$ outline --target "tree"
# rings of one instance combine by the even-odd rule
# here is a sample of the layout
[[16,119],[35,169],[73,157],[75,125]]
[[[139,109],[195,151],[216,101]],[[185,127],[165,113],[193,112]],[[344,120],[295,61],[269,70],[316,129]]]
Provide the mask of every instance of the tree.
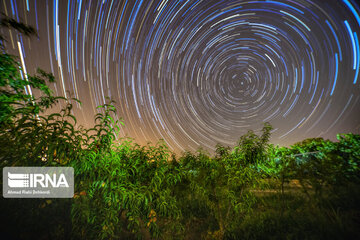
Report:
[[241,154],[245,162],[249,164],[259,163],[265,160],[266,158],[266,151],[268,147],[268,143],[270,138],[272,127],[269,123],[265,122],[263,127],[262,130],[262,135],[260,136],[256,135],[252,130],[249,130],[247,134],[241,136],[238,142],[238,146],[233,150],[235,150],[237,154]]

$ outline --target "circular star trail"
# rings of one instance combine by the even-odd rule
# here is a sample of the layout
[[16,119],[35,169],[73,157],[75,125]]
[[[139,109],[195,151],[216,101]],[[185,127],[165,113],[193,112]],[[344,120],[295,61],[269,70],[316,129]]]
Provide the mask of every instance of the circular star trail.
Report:
[[348,132],[359,133],[360,123],[359,81],[360,58],[360,8],[356,1],[350,0],[312,1],[308,0],[238,1],[199,1],[144,0],[130,1],[54,1],[6,0],[1,5],[0,10],[7,15],[32,25],[38,30],[38,39],[27,39],[15,32],[3,32],[7,37],[6,47],[22,58],[22,67],[32,74],[37,66],[54,73],[58,81],[52,86],[57,95],[78,97],[84,104],[76,106],[75,112],[80,122],[90,126],[97,107],[105,102],[107,96],[115,100],[119,115],[125,124],[120,135],[133,137],[140,143],[163,139],[173,151],[195,150],[200,146],[211,152],[217,143],[233,146],[240,136],[250,130],[260,130],[264,122],[268,122],[274,126],[271,141],[276,144],[290,144],[308,137],[334,138],[337,133]]

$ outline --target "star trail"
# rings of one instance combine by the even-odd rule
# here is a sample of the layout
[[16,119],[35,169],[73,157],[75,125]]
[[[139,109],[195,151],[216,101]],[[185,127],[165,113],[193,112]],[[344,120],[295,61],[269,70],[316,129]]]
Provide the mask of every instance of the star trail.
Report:
[[22,74],[35,73],[37,67],[53,73],[57,81],[51,87],[56,95],[77,97],[83,103],[75,106],[74,112],[81,124],[91,127],[97,106],[105,103],[107,96],[115,100],[119,115],[124,122],[120,135],[132,137],[141,144],[162,139],[176,152],[187,150],[195,151],[199,146],[211,152],[217,143],[233,146],[241,135],[251,129],[257,131],[261,129],[264,122],[269,122],[273,127],[271,142],[285,146],[312,136],[334,139],[337,133],[360,133],[360,82],[359,78],[360,62],[360,4],[353,0],[276,0],[272,1],[190,0],[185,1],[157,0],[100,1],[66,0],[6,0],[1,2],[0,11],[6,15],[35,27],[39,37],[27,38],[16,32],[5,29],[1,30],[6,39],[5,45],[9,52],[18,56],[23,70]]

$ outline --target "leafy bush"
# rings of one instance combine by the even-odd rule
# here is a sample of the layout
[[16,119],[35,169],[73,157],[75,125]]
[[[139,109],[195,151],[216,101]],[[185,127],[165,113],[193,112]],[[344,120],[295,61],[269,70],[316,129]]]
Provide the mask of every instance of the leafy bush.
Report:
[[[76,177],[76,192],[72,212],[73,225],[80,238],[87,239],[113,239],[131,235],[159,237],[159,234],[174,233],[180,230],[176,221],[181,217],[181,213],[177,206],[177,201],[172,192],[172,187],[182,179],[178,168],[168,163],[169,152],[165,145],[161,143],[154,147],[150,146],[142,147],[129,141],[122,141],[120,145],[114,146],[106,152],[97,152],[90,151],[83,155],[79,161],[73,163]],[[157,225],[160,221],[162,228]]]
[[[205,211],[207,220],[213,222],[213,226],[209,225],[210,229],[205,229],[208,233],[206,237],[219,239],[223,239],[225,235],[231,233],[238,225],[246,214],[250,213],[254,204],[256,203],[256,199],[251,190],[258,187],[261,187],[263,174],[258,169],[256,163],[264,161],[266,157],[265,149],[267,149],[271,125],[265,124],[263,130],[262,136],[258,136],[251,131],[240,138],[239,145],[234,148],[232,152],[229,147],[218,145],[216,149],[216,156],[212,158],[200,150],[197,155],[186,152],[179,162],[186,186],[183,186],[179,192],[180,202],[184,203],[183,208],[186,208],[190,205],[202,205],[203,211],[197,215],[192,212],[187,212],[187,221],[191,222],[202,216]],[[186,213],[186,209],[182,210]]]

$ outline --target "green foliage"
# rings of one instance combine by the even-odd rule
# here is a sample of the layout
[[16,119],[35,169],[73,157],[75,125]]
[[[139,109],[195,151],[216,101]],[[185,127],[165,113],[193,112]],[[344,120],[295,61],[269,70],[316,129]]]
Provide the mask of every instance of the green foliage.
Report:
[[[53,76],[41,70],[38,71],[39,75],[28,76],[28,80],[22,80],[18,73],[14,57],[3,53],[0,57],[8,60],[1,63],[1,74],[0,98],[1,102],[0,111],[0,143],[2,147],[0,153],[2,166],[23,166],[52,165],[63,164],[73,157],[80,147],[82,143],[82,133],[74,128],[76,121],[75,117],[71,114],[72,106],[69,100],[59,97],[54,97],[51,91],[46,84],[46,81],[53,82]],[[47,115],[43,114],[61,100],[67,101],[65,107],[58,113]],[[40,92],[41,96],[36,98],[32,95],[27,94],[24,89],[29,87]]]
[[[50,74],[48,74],[39,69],[38,72],[41,76],[27,76],[28,80],[24,79],[20,74],[21,68],[15,56],[7,54],[4,48],[3,42],[5,39],[0,34],[0,47],[2,51],[0,55],[0,125],[10,122],[14,116],[14,111],[19,103],[29,103],[33,101],[32,96],[25,93],[25,88],[32,87],[39,90],[49,98],[51,96],[51,92],[45,83],[46,80],[53,81],[54,77]],[[28,36],[36,35],[36,31],[33,27],[26,25],[6,16],[3,13],[3,17],[0,20],[0,26],[16,30]]]
[[266,152],[268,145],[272,128],[272,127],[269,123],[265,123],[263,128],[262,131],[262,135],[260,136],[256,135],[252,130],[248,131],[248,133],[240,137],[239,142],[238,140],[238,145],[234,150],[237,155],[242,155],[243,160],[247,163],[251,163],[252,164],[261,162],[265,160],[266,158]]
[[[190,205],[202,205],[203,210],[196,214],[192,211],[187,213],[187,222],[195,221],[198,218],[204,217],[204,211],[208,217],[207,221],[211,221],[213,226],[206,230],[208,231],[207,238],[223,239],[225,234],[231,233],[238,225],[242,220],[245,215],[250,213],[254,204],[256,203],[256,199],[254,195],[250,190],[262,186],[262,172],[257,169],[256,163],[264,160],[266,156],[265,150],[268,145],[269,135],[271,128],[269,124],[265,124],[263,130],[262,136],[258,136],[252,132],[250,132],[240,138],[239,145],[233,151],[228,147],[217,145],[215,157],[212,158],[200,151],[195,155],[188,152],[179,160],[181,171],[184,175],[185,186],[180,189],[178,194],[183,204],[183,208],[186,208]],[[186,209],[182,210],[186,213]]]
[[[168,163],[169,152],[166,146],[161,142],[156,147],[150,146],[142,147],[129,141],[122,141],[120,145],[114,145],[108,151],[100,153],[90,151],[77,161],[73,163],[76,177],[76,193],[72,211],[72,218],[74,222],[75,232],[79,233],[79,237],[85,239],[113,239],[134,234],[158,238],[160,233],[173,232],[179,227],[175,222],[180,218],[181,214],[177,206],[177,202],[171,190],[174,185],[181,180],[179,169]],[[159,222],[165,225],[160,229],[158,224]]]
[[[77,151],[81,148],[82,140],[82,133],[74,128],[76,121],[75,117],[71,113],[72,105],[69,100],[59,97],[54,97],[46,82],[54,82],[54,76],[39,69],[37,75],[27,75],[25,80],[20,74],[21,67],[16,60],[15,56],[10,55],[5,52],[0,54],[0,146],[1,144],[0,152],[1,166],[28,166],[51,165],[66,164],[71,158],[75,157]],[[12,27],[28,35],[35,34],[33,28],[8,18],[4,18],[0,21],[2,26]],[[60,112],[45,116],[43,114],[61,100],[66,101],[66,105]],[[30,88],[34,91],[38,91],[40,96],[37,98],[27,92]]]
[[99,109],[104,111],[104,113],[100,112],[95,115],[95,126],[87,131],[88,136],[89,136],[88,140],[90,144],[90,149],[91,149],[97,152],[109,151],[113,142],[116,138],[120,130],[119,124],[124,125],[123,121],[113,119],[116,117],[116,109],[114,106],[114,101],[107,98],[108,103],[97,107]]

